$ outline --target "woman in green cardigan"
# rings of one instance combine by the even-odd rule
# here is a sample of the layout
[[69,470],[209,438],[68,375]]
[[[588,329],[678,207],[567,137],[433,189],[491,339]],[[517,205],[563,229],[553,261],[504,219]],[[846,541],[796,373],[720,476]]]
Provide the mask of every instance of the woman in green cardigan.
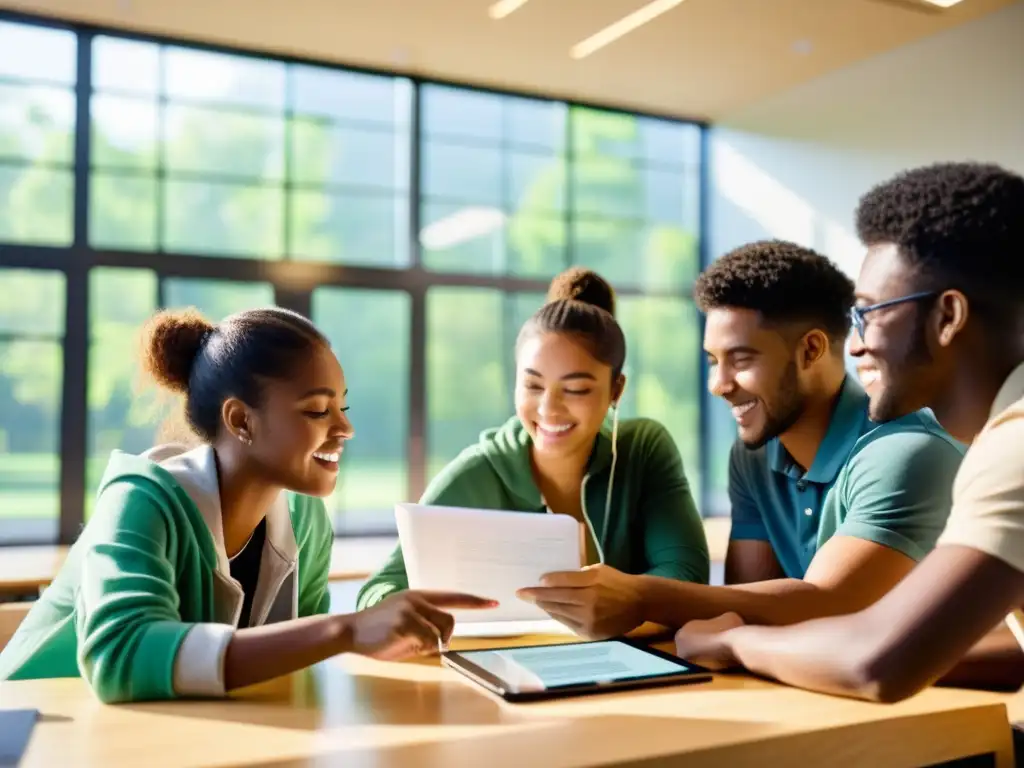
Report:
[[[483,433],[478,443],[467,448],[434,478],[421,500],[423,504],[570,515],[579,521],[586,559],[584,579],[613,579],[618,571],[707,584],[709,577],[709,558],[706,538],[675,443],[663,425],[647,418],[618,420],[618,403],[625,387],[626,341],[615,316],[614,292],[608,283],[592,271],[574,268],[554,279],[547,302],[522,328],[516,346],[515,416],[500,427]],[[639,602],[625,594],[603,601],[596,614],[578,621],[579,607],[537,603],[552,616],[584,636],[603,637],[627,631],[644,620]],[[359,593],[358,606],[367,608],[409,587],[401,547]]]
[[493,602],[461,594],[409,593],[354,615],[329,615],[328,575],[334,531],[322,500],[335,489],[341,452],[354,432],[347,415],[345,376],[327,341],[307,319],[279,308],[242,311],[215,326],[193,311],[159,313],[145,330],[143,366],[165,388],[184,395],[187,420],[203,444],[195,449],[163,444],[140,456],[114,452],[100,486],[93,514],[52,585],[44,592],[0,656],[0,681],[82,675],[104,703],[222,695],[227,691],[286,674],[346,651],[392,659],[436,650],[451,634],[454,619],[442,608],[489,608]]

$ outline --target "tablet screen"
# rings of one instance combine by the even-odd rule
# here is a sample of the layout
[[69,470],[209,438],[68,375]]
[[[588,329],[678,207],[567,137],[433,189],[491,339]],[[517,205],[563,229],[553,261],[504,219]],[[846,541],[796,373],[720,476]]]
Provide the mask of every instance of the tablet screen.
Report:
[[574,644],[472,651],[455,654],[500,680],[511,692],[542,691],[565,687],[626,680],[641,680],[700,671],[682,661],[654,654],[618,640]]

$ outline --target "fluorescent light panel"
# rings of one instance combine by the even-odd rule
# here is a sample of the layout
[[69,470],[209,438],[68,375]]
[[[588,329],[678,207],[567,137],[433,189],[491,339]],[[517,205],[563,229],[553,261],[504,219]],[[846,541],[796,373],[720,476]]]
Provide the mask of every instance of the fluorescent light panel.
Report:
[[498,0],[498,2],[493,3],[488,10],[489,15],[492,19],[499,20],[504,18],[525,5],[528,0]]
[[570,56],[575,59],[582,59],[649,22],[684,2],[684,0],[653,0],[653,1],[613,23],[572,47],[570,51]]
[[944,8],[948,8],[953,6],[957,4],[963,0],[923,0],[923,2],[939,7]]

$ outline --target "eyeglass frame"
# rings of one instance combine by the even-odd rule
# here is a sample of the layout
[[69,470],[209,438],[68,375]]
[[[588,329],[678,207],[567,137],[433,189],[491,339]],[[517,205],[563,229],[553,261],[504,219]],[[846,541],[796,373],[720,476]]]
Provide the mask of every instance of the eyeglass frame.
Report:
[[867,325],[864,315],[871,312],[909,302],[938,296],[941,292],[937,291],[926,291],[912,294],[861,307],[853,306],[848,310],[852,326],[863,340]]

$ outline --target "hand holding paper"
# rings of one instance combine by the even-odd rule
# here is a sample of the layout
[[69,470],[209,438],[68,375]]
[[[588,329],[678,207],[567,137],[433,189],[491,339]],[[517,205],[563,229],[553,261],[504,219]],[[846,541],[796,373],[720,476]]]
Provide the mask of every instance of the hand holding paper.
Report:
[[577,569],[580,562],[579,524],[570,516],[404,504],[396,505],[396,517],[410,588],[466,592],[499,601],[498,608],[472,612],[454,611],[457,623],[551,621],[542,609],[517,597],[517,590],[538,585],[544,573]]
[[519,590],[516,595],[535,604],[549,615],[571,628],[579,635],[592,639],[604,639],[625,634],[643,623],[641,595],[637,585],[637,577],[623,573],[607,565],[593,565],[580,570],[558,572],[546,574],[540,579],[540,586]]

